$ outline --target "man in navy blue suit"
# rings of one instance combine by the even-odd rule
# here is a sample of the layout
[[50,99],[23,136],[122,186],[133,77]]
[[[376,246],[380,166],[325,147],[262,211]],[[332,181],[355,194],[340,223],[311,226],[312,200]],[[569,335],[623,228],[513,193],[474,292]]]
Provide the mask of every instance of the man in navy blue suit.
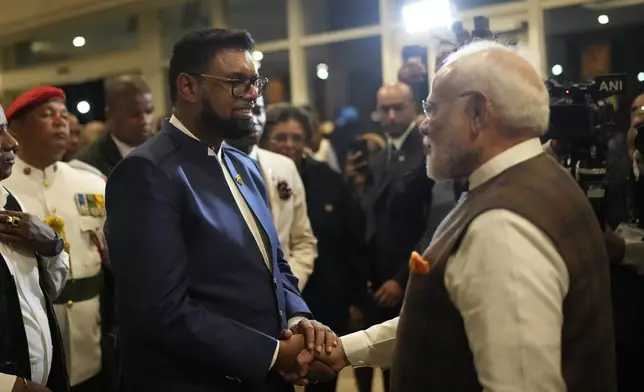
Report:
[[265,186],[257,166],[249,157],[239,151],[221,144],[223,139],[243,137],[252,130],[251,113],[256,100],[264,91],[268,80],[259,76],[250,54],[253,42],[248,32],[217,29],[206,29],[190,33],[175,45],[169,69],[169,82],[174,113],[158,134],[126,156],[110,174],[106,192],[107,221],[105,230],[116,283],[117,310],[120,322],[119,340],[122,365],[121,391],[233,392],[238,391],[279,392],[293,389],[279,374],[304,374],[314,352],[331,351],[337,343],[337,336],[326,327],[314,321],[297,288],[297,281],[283,257],[277,234],[272,222]]

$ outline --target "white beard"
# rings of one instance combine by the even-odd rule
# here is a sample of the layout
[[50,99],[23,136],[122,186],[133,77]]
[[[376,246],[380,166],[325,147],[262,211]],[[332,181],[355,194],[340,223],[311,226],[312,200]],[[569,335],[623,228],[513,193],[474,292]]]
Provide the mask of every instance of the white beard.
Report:
[[434,155],[428,154],[426,157],[426,172],[428,177],[433,180],[437,182],[445,182],[451,180],[449,173],[449,169],[446,165],[446,162],[438,162],[438,157]]

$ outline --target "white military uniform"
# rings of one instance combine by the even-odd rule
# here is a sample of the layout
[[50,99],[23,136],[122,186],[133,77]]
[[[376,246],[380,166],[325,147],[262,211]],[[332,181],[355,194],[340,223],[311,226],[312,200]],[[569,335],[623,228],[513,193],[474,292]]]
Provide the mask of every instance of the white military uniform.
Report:
[[[27,165],[24,161],[17,159],[11,177],[3,181],[3,185],[21,201],[26,210],[44,220],[47,216],[58,216],[64,220],[64,234],[69,245],[70,263],[70,274],[66,289],[73,279],[78,285],[81,279],[95,277],[101,272],[101,254],[100,250],[104,250],[103,226],[105,219],[104,197],[105,191],[105,179],[89,171],[77,169],[64,162],[59,162],[48,167],[43,171]],[[79,384],[97,375],[101,370],[101,345],[100,310],[99,295],[84,300],[54,305],[64,342],[71,386]],[[59,298],[66,297],[64,291]]]

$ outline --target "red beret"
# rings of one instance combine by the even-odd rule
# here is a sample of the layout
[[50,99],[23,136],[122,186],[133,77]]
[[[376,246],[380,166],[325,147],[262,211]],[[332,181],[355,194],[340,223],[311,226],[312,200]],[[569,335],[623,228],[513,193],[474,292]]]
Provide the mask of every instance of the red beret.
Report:
[[8,122],[10,122],[17,117],[17,115],[24,111],[32,109],[41,104],[54,99],[64,101],[66,97],[62,89],[50,86],[38,86],[24,93],[14,100],[8,108],[5,113]]

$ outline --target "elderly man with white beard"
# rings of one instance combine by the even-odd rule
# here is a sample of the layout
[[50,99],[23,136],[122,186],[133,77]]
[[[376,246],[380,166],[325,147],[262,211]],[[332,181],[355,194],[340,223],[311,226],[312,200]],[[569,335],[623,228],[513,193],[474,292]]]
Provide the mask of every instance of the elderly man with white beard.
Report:
[[426,119],[421,127],[425,145],[432,151],[427,160],[428,176],[438,181],[459,178],[469,178],[469,191],[440,225],[424,255],[411,255],[410,266],[412,271],[400,317],[341,338],[341,346],[328,357],[321,356],[311,363],[308,377],[312,379],[347,366],[391,367],[392,392],[450,391],[469,392],[575,392],[616,391],[614,345],[608,259],[600,227],[588,201],[574,180],[542,149],[538,136],[547,128],[549,117],[549,94],[532,66],[509,48],[493,42],[479,41],[452,53],[434,79],[430,95],[424,105]]

